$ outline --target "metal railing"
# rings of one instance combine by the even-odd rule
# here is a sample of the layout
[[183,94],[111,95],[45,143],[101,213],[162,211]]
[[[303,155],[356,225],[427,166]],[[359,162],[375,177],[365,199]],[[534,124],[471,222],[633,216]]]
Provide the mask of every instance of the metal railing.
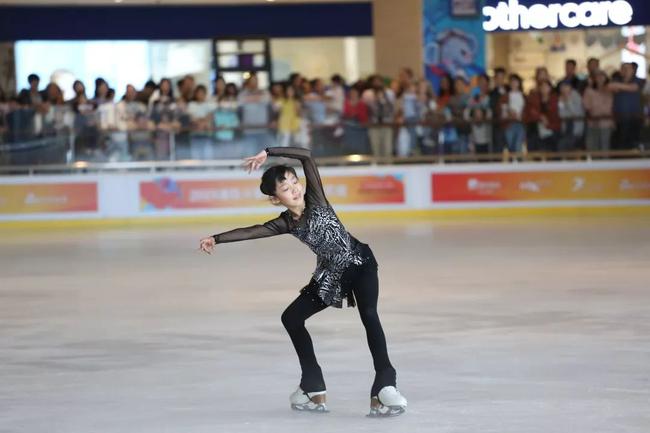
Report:
[[[645,143],[650,141],[650,130],[645,125],[649,123],[647,118],[636,118],[641,129],[639,143],[629,149],[584,149],[585,136],[575,138],[574,147],[560,150],[534,149],[530,142],[513,151],[508,151],[503,134],[507,123],[494,120],[473,121],[465,117],[430,116],[426,121],[362,124],[349,120],[327,125],[306,125],[290,134],[283,134],[275,124],[219,127],[216,122],[198,129],[190,123],[161,124],[141,117],[141,122],[123,122],[122,127],[100,127],[96,112],[88,115],[72,112],[69,107],[64,106],[45,115],[29,108],[0,113],[0,174],[120,171],[154,171],[184,169],[232,169],[239,166],[241,158],[256,153],[263,147],[286,144],[310,147],[322,165],[434,163],[502,162],[565,160],[587,160],[617,158],[649,158]],[[380,128],[389,142],[382,152],[378,152],[374,142],[376,134],[368,133]],[[487,125],[489,131],[482,131],[482,136],[487,138],[481,151],[474,145],[474,130]],[[579,122],[586,132],[591,123],[605,118],[564,118],[561,122]],[[558,132],[556,139],[562,140],[562,132]]]

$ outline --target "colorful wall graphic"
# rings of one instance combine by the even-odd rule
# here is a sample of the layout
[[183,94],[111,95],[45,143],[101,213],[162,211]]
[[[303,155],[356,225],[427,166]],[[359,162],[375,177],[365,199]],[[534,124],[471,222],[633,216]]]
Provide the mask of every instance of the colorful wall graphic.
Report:
[[481,3],[477,0],[423,0],[423,38],[425,75],[432,83],[435,89],[438,90],[441,77],[449,73],[454,78],[459,76],[464,77],[469,83],[474,83],[477,76],[485,71],[485,33],[482,27],[483,17],[481,13]]

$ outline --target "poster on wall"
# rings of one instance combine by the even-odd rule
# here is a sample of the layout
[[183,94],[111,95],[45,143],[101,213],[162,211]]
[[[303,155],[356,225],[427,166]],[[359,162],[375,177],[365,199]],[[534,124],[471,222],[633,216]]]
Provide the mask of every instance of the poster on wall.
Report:
[[650,169],[605,169],[596,170],[492,172],[436,173],[432,175],[432,202],[437,203],[472,202],[539,201],[622,200],[650,200]]
[[[259,179],[184,180],[165,177],[147,181],[140,182],[140,210],[144,212],[158,211],[168,209],[213,209],[259,207],[269,206],[268,198],[259,191]],[[334,204],[405,204],[405,189],[402,175],[374,175],[372,176],[340,176],[323,178],[324,188],[329,201]]]
[[0,215],[83,212],[97,212],[98,205],[97,182],[84,182],[82,183],[36,183],[6,184],[0,185]]
[[473,17],[478,16],[479,12],[479,0],[449,0],[451,4],[451,15],[455,17]]
[[453,78],[461,77],[471,84],[475,83],[476,77],[485,72],[485,33],[482,27],[483,18],[478,13],[478,2],[474,1],[448,0],[423,0],[423,35],[425,76],[432,84],[435,90],[439,91],[440,81],[443,76],[449,75]]

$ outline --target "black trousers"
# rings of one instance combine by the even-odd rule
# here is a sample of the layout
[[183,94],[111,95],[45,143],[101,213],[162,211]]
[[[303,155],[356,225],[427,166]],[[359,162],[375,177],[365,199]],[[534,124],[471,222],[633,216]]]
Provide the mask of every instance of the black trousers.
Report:
[[621,150],[628,149],[632,149],[638,146],[640,138],[640,133],[643,123],[640,117],[630,116],[621,116],[616,119],[616,127],[612,141],[612,149]]
[[[385,336],[377,313],[378,285],[376,262],[357,266],[352,264],[343,275],[344,290],[352,290],[355,297],[361,320],[366,331],[368,345],[372,356],[375,372],[375,379],[371,389],[371,397],[376,396],[381,389],[386,386],[396,386],[396,372],[390,362],[387,350]],[[322,372],[315,355],[311,338],[305,326],[305,320],[328,307],[319,299],[312,283],[302,290],[300,295],[288,306],[282,315],[282,322],[288,332],[298,356],[302,372],[300,387],[307,392],[325,391],[326,388]]]

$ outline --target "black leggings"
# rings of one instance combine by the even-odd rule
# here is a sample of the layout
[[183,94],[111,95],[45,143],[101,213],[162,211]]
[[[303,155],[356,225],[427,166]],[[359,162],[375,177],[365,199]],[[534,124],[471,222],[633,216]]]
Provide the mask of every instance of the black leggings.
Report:
[[[383,386],[396,386],[396,372],[390,362],[387,351],[385,336],[377,313],[378,287],[377,267],[370,264],[359,266],[352,265],[343,276],[344,290],[353,290],[360,316],[366,331],[369,348],[372,355],[376,375],[371,391],[371,397],[376,396]],[[328,307],[320,299],[313,289],[314,285],[310,284],[301,293],[287,308],[282,315],[282,322],[289,334],[298,356],[302,372],[300,387],[307,392],[324,391],[326,388],[321,369],[316,359],[311,338],[305,326],[305,320]]]

